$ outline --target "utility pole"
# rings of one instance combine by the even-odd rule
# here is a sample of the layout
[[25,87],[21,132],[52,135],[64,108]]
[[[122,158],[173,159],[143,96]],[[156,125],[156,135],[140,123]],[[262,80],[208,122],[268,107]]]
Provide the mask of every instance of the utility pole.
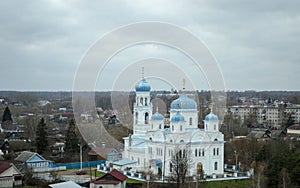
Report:
[[77,145],[80,147],[80,170],[82,170],[82,145],[80,144]]

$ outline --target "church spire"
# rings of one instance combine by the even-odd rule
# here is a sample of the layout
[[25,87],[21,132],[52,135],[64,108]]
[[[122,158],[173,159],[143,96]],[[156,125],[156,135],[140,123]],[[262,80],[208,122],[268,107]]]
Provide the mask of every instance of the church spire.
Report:
[[141,70],[142,76],[143,79],[144,77],[144,68],[143,66]]

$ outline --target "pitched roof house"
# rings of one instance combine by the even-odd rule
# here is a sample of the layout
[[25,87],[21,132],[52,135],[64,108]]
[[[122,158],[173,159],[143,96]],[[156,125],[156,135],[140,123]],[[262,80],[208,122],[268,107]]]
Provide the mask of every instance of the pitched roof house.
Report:
[[126,187],[126,182],[127,176],[118,171],[118,170],[115,169],[111,171],[96,179],[90,182],[90,188],[100,188],[98,187],[107,188],[122,188]]
[[25,166],[32,169],[45,168],[49,168],[50,166],[53,162],[48,160],[47,160],[37,153],[32,152],[28,151],[23,151],[16,159],[15,157],[15,161],[21,162],[22,165],[27,165]]
[[13,163],[12,163],[1,161],[0,164],[0,188],[5,187],[10,187],[21,186],[22,184],[22,176],[21,172],[17,169]]
[[112,148],[108,148],[104,146],[100,147],[98,147],[92,148],[88,154],[90,160],[101,160],[114,161],[119,160],[121,159],[121,155],[116,149]]

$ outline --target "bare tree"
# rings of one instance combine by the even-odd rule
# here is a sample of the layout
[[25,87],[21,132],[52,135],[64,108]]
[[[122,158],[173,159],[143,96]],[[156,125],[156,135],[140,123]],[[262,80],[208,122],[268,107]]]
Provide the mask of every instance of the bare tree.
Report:
[[170,164],[172,172],[170,178],[171,180],[176,182],[178,188],[185,184],[188,175],[188,171],[191,165],[191,151],[189,147],[186,147],[182,148],[178,147],[174,150],[176,151],[174,156],[172,158]]

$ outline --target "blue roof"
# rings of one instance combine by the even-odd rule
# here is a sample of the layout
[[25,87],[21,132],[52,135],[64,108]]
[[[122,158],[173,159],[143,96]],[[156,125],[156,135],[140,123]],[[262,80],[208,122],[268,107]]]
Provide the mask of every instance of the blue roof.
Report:
[[135,87],[135,90],[138,92],[149,92],[151,90],[151,86],[150,85],[146,80],[146,79],[143,78],[143,79],[138,82]]
[[218,121],[218,117],[212,112],[209,113],[209,114],[205,116],[205,121]]
[[164,116],[158,112],[157,112],[151,116],[151,120],[163,120],[164,118]]
[[184,121],[184,119],[183,115],[178,112],[173,116],[171,118],[171,122],[179,122]]
[[179,98],[173,101],[172,100],[171,106],[171,110],[174,109],[197,109],[197,105],[195,101],[188,97],[187,96],[184,92]]

